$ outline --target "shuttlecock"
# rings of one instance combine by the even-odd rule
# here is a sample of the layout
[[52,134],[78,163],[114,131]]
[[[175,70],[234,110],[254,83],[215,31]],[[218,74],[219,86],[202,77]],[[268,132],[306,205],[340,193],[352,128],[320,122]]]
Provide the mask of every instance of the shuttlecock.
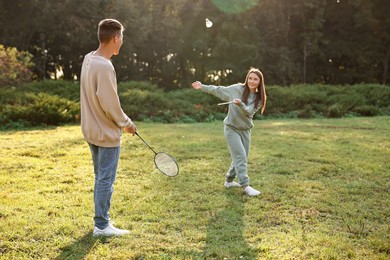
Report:
[[211,28],[213,25],[212,21],[211,21],[207,18],[206,17],[205,22],[207,28]]

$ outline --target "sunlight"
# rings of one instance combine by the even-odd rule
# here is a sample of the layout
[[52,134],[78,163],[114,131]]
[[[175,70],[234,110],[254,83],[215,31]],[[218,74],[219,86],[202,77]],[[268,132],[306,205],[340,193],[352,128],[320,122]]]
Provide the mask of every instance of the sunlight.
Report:
[[59,66],[56,70],[55,72],[50,73],[50,78],[54,80],[56,79],[60,79],[63,78],[64,74],[62,66]]
[[226,77],[233,72],[233,70],[227,69],[223,70],[214,70],[207,72],[207,78],[212,81],[213,81],[219,84],[221,79]]

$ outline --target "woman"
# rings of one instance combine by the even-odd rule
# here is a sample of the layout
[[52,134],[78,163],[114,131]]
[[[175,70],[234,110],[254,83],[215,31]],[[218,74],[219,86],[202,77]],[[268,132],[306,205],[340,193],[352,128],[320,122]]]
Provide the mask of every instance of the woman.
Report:
[[[263,75],[259,69],[251,68],[247,74],[244,84],[235,84],[227,87],[217,86],[205,85],[198,81],[192,83],[192,87],[213,95],[225,101],[233,101],[229,106],[227,117],[224,120],[224,133],[229,149],[232,160],[230,167],[226,175],[225,188],[235,187],[242,187],[244,193],[250,196],[257,196],[261,192],[249,186],[249,178],[247,172],[247,165],[251,135],[251,129],[253,126],[253,115],[259,110],[263,114],[266,103],[266,94]],[[236,176],[239,182],[233,182]]]

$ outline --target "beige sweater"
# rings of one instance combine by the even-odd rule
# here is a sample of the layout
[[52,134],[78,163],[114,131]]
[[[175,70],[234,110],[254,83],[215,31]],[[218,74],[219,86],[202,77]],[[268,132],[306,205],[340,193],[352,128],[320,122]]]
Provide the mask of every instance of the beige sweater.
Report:
[[97,146],[108,147],[116,147],[121,145],[122,128],[129,126],[133,123],[128,116],[123,112],[117,92],[117,84],[115,70],[110,60],[106,59],[91,52],[84,57],[81,71],[80,88],[81,129],[86,141]]

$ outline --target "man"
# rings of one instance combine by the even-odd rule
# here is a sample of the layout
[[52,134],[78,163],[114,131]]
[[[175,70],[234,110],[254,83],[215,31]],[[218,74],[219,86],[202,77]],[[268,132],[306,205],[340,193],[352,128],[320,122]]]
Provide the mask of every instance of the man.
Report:
[[95,177],[94,190],[94,199],[95,211],[93,236],[121,236],[129,233],[129,230],[122,230],[115,227],[110,222],[110,217],[109,213],[113,191],[113,186],[116,176],[121,144],[122,128],[126,132],[134,135],[137,130],[135,125],[127,115],[122,110],[117,91],[117,83],[115,71],[110,59],[114,55],[118,55],[123,42],[123,34],[124,28],[122,24],[116,20],[112,19],[106,19],[99,22],[98,31],[99,47],[85,56],[81,69],[80,88],[81,126],[83,135],[89,146],[91,151],[94,168]]

